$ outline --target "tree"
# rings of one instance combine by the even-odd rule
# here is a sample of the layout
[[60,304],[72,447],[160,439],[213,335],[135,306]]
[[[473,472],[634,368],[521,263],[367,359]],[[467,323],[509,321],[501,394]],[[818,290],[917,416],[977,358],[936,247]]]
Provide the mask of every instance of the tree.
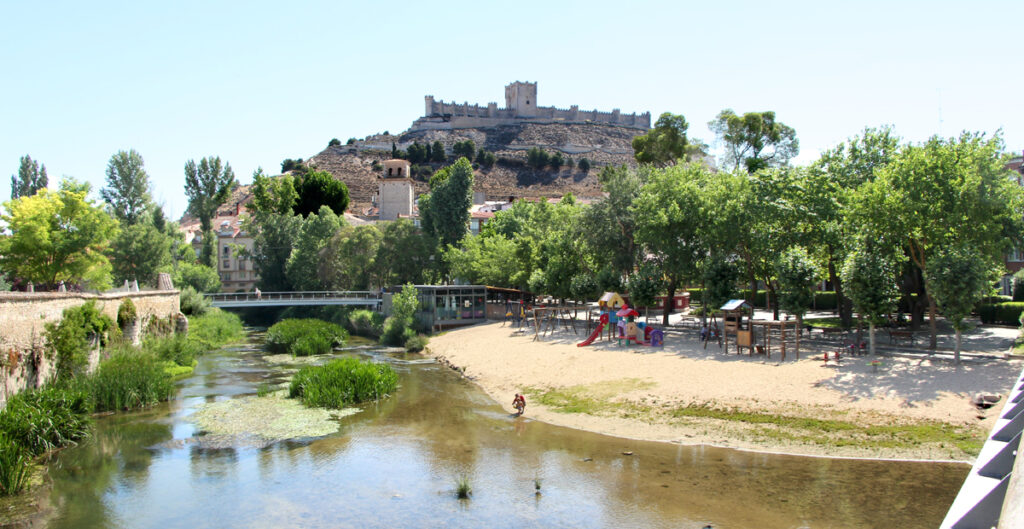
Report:
[[657,167],[664,167],[675,164],[680,160],[687,161],[690,153],[687,132],[689,125],[682,115],[677,115],[666,112],[662,114],[656,122],[655,127],[646,134],[634,137],[632,143],[635,159],[642,164],[651,164]]
[[401,292],[393,295],[391,315],[384,321],[381,342],[387,345],[405,345],[408,339],[415,336],[415,315],[419,307],[418,292],[412,284],[405,284]]
[[[847,217],[861,239],[886,241],[897,252],[905,254],[926,279],[931,273],[929,259],[944,248],[963,244],[978,252],[989,269],[1001,264],[1003,256],[1024,232],[1024,195],[1003,165],[1001,135],[987,138],[982,134],[964,132],[957,139],[933,137],[921,145],[904,147],[893,161],[876,172],[875,179],[862,185],[853,197],[847,211]],[[934,297],[927,293],[931,335],[930,348],[937,346],[937,307]]]
[[443,251],[443,258],[451,271],[452,277],[461,279],[473,284],[483,284],[501,287],[513,287],[517,269],[515,254],[516,247],[513,241],[501,235],[483,236],[466,236],[460,249],[450,245]]
[[563,157],[560,152],[555,152],[549,156],[548,161],[549,166],[555,171],[559,171],[565,162]]
[[429,155],[426,147],[414,141],[414,143],[407,148],[407,159],[410,163],[415,164],[423,163],[429,160]]
[[167,235],[148,222],[129,225],[124,225],[117,236],[113,239],[110,249],[114,276],[116,280],[138,280],[143,283],[152,285],[156,283],[158,270],[170,264],[171,260],[170,252],[172,241]]
[[254,242],[252,252],[254,267],[259,275],[259,287],[267,291],[288,291],[293,289],[286,276],[286,265],[292,252],[292,247],[298,239],[302,218],[292,212],[297,197],[293,177],[287,174],[276,178],[267,177],[260,168],[253,173],[253,200],[247,207],[250,214],[243,222],[243,229],[252,235]]
[[453,154],[457,157],[464,157],[472,161],[476,151],[476,146],[473,140],[467,139],[455,143],[453,147]]
[[317,213],[309,215],[302,223],[300,233],[286,267],[286,276],[290,284],[297,290],[325,290],[328,283],[327,278],[321,275],[321,251],[341,228],[343,222],[328,206],[321,206]]
[[925,278],[927,290],[956,332],[955,362],[960,363],[962,332],[966,328],[964,320],[972,311],[979,300],[991,290],[995,275],[989,261],[978,252],[964,244],[942,247],[932,256]]
[[643,263],[636,272],[629,276],[627,283],[627,290],[629,294],[630,300],[635,307],[649,307],[657,302],[657,295],[660,294],[664,286],[664,282],[659,272],[656,267],[650,264]]
[[794,129],[776,120],[774,111],[749,112],[739,117],[732,109],[724,109],[713,121],[709,122],[709,127],[726,145],[726,162],[734,165],[736,169],[743,166],[750,174],[767,167],[785,166],[788,161],[799,153],[799,143]]
[[179,288],[190,287],[198,292],[205,293],[213,293],[218,292],[221,288],[222,284],[217,271],[213,268],[197,262],[179,261],[171,271],[173,284]]
[[126,226],[137,224],[151,206],[149,175],[145,172],[143,159],[137,151],[131,149],[127,151],[119,151],[110,158],[106,171],[106,182],[107,186],[100,191],[101,197],[108,203],[113,216]]
[[37,284],[55,286],[61,281],[73,284],[85,284],[93,288],[109,288],[111,267],[105,253],[111,239],[118,234],[117,223],[101,208],[87,199],[88,186],[67,179],[62,182],[59,191],[52,192],[44,188],[33,195],[21,197],[4,203],[5,214],[0,217],[7,225],[10,235],[0,238],[0,269],[12,277]]
[[431,257],[436,253],[433,239],[424,235],[408,218],[384,223],[382,230],[382,237],[377,254],[374,260],[381,285],[389,285],[409,283],[420,284],[428,282],[436,265]]
[[800,246],[794,246],[789,248],[780,255],[775,265],[775,273],[779,283],[781,292],[780,299],[780,306],[787,312],[796,316],[798,327],[802,327],[803,317],[811,306],[813,302],[814,286],[817,281],[818,270],[806,249]]
[[[704,261],[703,274],[702,302],[705,307],[712,308],[720,307],[735,296],[740,275],[740,271],[735,261],[725,256],[720,252],[716,252]],[[707,317],[707,310],[702,315],[702,321]]]
[[420,213],[422,225],[425,232],[437,238],[442,248],[458,244],[468,231],[469,209],[472,204],[472,191],[474,179],[472,166],[467,158],[460,158],[456,163],[435,173],[430,182],[431,188],[430,193],[420,198]]
[[341,181],[335,178],[332,174],[325,171],[311,170],[296,181],[297,200],[293,209],[295,213],[305,217],[320,210],[321,206],[327,206],[337,215],[343,215],[349,203],[349,194],[347,186]]
[[537,170],[542,169],[550,163],[550,155],[543,150],[536,147],[531,147],[527,153],[527,165]]
[[328,147],[340,146],[341,144],[340,140],[337,138],[333,138],[328,142]]
[[296,172],[301,173],[305,172],[306,168],[303,164],[304,163],[302,158],[293,159],[287,158],[282,161],[281,165],[281,169],[282,173]]
[[320,269],[319,276],[325,279],[327,286],[334,290],[367,290],[382,286],[375,262],[381,243],[382,233],[375,225],[357,226],[343,226],[330,240],[320,254]]
[[[642,188],[633,206],[636,223],[636,239],[650,257],[650,261],[661,273],[666,280],[667,299],[672,300],[676,291],[685,280],[695,276],[701,258],[709,252],[698,222],[702,206],[701,185],[712,177],[704,165],[691,163],[653,171]],[[663,324],[668,326],[668,319],[673,307],[673,303],[666,303],[663,315]]]
[[477,151],[477,155],[474,161],[482,167],[488,169],[492,168],[495,164],[497,160],[496,155],[483,149],[480,149]]
[[444,146],[438,139],[433,144],[431,151],[431,161],[437,163],[442,163],[446,161],[447,157]]
[[11,199],[34,195],[40,190],[48,186],[48,177],[46,171],[45,165],[40,166],[38,162],[31,159],[30,155],[24,155],[20,160],[18,175],[11,177]]
[[597,268],[608,266],[619,276],[629,275],[634,269],[640,255],[640,247],[635,240],[636,222],[635,211],[630,207],[639,195],[647,174],[646,170],[634,171],[623,167],[617,168],[607,167],[599,174],[599,181],[608,197],[593,204],[584,210],[579,225],[579,237],[584,243]]
[[899,298],[899,291],[896,285],[896,264],[894,259],[884,251],[871,245],[864,248],[854,249],[850,252],[842,268],[841,275],[854,308],[869,323],[869,350],[871,355],[875,355],[875,327],[884,321],[884,316],[894,311]]
[[185,190],[189,203],[187,211],[199,219],[204,242],[203,261],[208,266],[215,267],[217,257],[215,247],[214,234],[212,230],[212,220],[218,209],[225,201],[237,184],[229,163],[222,164],[220,157],[203,157],[198,165],[192,159],[185,163]]
[[585,157],[580,159],[578,164],[578,168],[585,173],[589,172],[591,166],[591,162]]

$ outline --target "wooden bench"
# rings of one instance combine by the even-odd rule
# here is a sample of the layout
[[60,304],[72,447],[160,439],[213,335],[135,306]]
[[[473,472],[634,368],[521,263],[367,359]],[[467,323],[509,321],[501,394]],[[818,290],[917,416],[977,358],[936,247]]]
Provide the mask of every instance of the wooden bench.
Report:
[[916,332],[909,330],[888,329],[890,344],[894,344],[900,339],[908,340],[911,345],[914,345],[916,338]]
[[847,331],[845,329],[832,327],[822,327],[820,329],[823,337],[831,339],[837,337],[842,338]]

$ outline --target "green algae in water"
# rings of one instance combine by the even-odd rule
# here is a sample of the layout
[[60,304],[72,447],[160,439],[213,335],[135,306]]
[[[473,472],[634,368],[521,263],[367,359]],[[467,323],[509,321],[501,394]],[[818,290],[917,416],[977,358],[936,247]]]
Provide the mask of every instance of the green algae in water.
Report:
[[284,392],[276,392],[270,395],[262,397],[251,396],[205,404],[198,407],[192,418],[201,430],[213,435],[246,438],[256,437],[271,442],[304,437],[321,437],[338,431],[337,419],[358,412],[358,408],[349,408],[334,410],[307,408],[298,401],[286,398]]

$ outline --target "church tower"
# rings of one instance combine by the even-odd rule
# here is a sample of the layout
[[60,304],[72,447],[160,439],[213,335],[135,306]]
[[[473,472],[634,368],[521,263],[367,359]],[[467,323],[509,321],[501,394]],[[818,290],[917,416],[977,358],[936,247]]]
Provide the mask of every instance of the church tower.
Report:
[[414,197],[414,187],[410,172],[410,164],[407,160],[393,159],[384,161],[383,175],[379,181],[379,216],[380,220],[396,220],[400,215],[411,216],[413,211]]

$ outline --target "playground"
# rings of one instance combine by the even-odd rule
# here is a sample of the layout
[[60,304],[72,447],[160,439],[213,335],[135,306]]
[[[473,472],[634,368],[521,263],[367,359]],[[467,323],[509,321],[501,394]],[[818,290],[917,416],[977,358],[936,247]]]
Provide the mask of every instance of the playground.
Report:
[[[553,328],[546,331],[544,310],[515,326],[512,321],[498,321],[455,330],[431,340],[430,353],[462,372],[499,402],[509,401],[516,392],[525,392],[530,402],[529,418],[565,426],[632,438],[811,455],[927,459],[965,459],[964,455],[931,445],[863,449],[854,444],[826,447],[781,436],[765,437],[759,433],[766,425],[709,419],[677,418],[676,409],[695,406],[772,416],[838,419],[867,425],[928,423],[935,421],[986,431],[993,425],[995,412],[978,410],[968,402],[977,393],[1005,394],[1022,367],[1019,361],[1000,358],[1012,342],[1017,330],[987,327],[974,330],[967,341],[974,344],[961,366],[954,365],[947,354],[889,354],[873,357],[852,354],[825,361],[822,354],[846,347],[839,339],[804,336],[799,357],[789,353],[783,360],[778,337],[773,340],[771,356],[737,348],[734,334],[720,346],[716,340],[700,340],[699,326],[686,325],[685,316],[674,313],[660,348],[607,338],[607,328],[587,346],[577,345],[593,336],[598,320],[592,315],[588,333],[586,311],[578,310],[574,329],[552,316]],[[541,396],[559,393],[589,404],[594,409],[577,413],[543,403]],[[571,318],[565,310],[548,312]],[[766,318],[756,313],[754,323]],[[724,322],[718,321],[724,335]]]

